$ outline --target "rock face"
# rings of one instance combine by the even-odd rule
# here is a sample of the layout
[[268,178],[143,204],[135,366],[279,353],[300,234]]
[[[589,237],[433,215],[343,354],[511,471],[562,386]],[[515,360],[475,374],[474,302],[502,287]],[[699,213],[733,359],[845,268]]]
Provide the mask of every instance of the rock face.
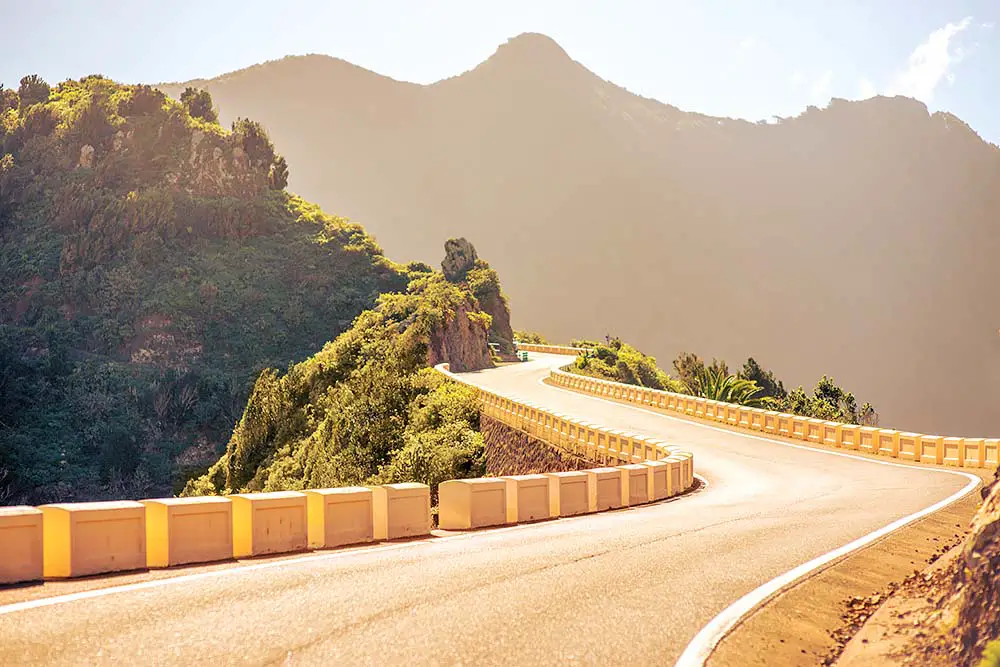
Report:
[[456,310],[453,316],[447,319],[443,325],[435,328],[430,335],[428,354],[428,361],[431,366],[444,362],[448,363],[451,370],[455,372],[461,372],[491,368],[493,364],[487,342],[487,332],[482,319],[477,317],[471,305],[465,305]]
[[484,439],[487,473],[496,476],[570,471],[590,468],[596,466],[596,462],[565,452],[494,419],[482,416],[480,422],[480,429]]
[[473,245],[464,238],[451,238],[445,244],[446,256],[442,262],[442,269],[445,276],[450,282],[460,282],[465,280],[467,273],[475,264],[478,255]]
[[498,344],[501,356],[510,356],[514,354],[513,339],[513,332],[510,320],[510,314],[507,302],[497,288],[482,291],[476,295],[482,311],[490,315],[492,319],[488,334],[489,342]]
[[996,576],[1000,563],[1000,472],[997,473],[992,484],[984,489],[984,503],[973,519],[971,535],[966,542],[960,564],[954,575],[960,598],[957,632],[963,654],[978,658],[987,642],[1000,637],[1000,580]]

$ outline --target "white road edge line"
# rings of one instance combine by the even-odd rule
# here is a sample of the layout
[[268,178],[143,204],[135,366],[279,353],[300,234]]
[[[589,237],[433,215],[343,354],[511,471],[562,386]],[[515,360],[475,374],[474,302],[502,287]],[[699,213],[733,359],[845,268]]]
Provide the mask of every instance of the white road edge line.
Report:
[[562,386],[546,384],[544,376],[537,382],[555,389],[579,394],[588,398],[725,433],[785,446],[882,465],[907,468],[964,477],[969,480],[967,485],[950,496],[917,512],[901,518],[877,530],[794,568],[758,587],[737,600],[717,615],[695,635],[677,661],[674,667],[702,667],[720,642],[741,620],[780,593],[808,575],[922,518],[942,509],[966,496],[979,486],[982,479],[968,472],[927,467],[880,460],[792,443],[718,427],[581,392],[575,392]]

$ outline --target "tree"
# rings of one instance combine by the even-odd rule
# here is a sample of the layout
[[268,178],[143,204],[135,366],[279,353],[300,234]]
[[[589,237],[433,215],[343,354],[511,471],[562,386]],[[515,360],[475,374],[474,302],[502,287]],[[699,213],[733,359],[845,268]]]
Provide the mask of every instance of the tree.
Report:
[[46,102],[50,95],[51,90],[49,85],[38,75],[34,74],[22,77],[18,91],[21,107],[27,107],[34,104]]
[[271,165],[268,176],[268,182],[270,189],[278,191],[283,190],[287,186],[289,173],[287,163],[284,157],[280,155],[276,155]]
[[696,384],[698,378],[703,372],[705,368],[704,362],[697,354],[688,352],[681,352],[673,362],[673,365],[676,371],[676,376],[678,380],[689,386]]
[[246,118],[238,118],[232,125],[232,131],[241,141],[243,149],[252,163],[271,165],[275,159],[275,155],[273,145],[266,131],[260,123]]
[[20,101],[17,91],[8,88],[4,88],[2,84],[0,84],[0,116],[10,109],[16,109],[19,107]]
[[194,118],[198,118],[210,123],[214,123],[218,122],[218,115],[213,105],[213,101],[209,92],[205,90],[188,87],[180,95],[180,100],[187,110],[190,116]]
[[726,373],[722,367],[717,365],[702,369],[691,388],[699,395],[707,399],[759,408],[770,407],[774,400],[763,395],[762,390],[756,383],[750,380]]
[[753,381],[762,389],[763,395],[780,399],[784,399],[788,394],[781,381],[776,379],[772,371],[762,369],[753,357],[748,358],[739,374],[740,377]]

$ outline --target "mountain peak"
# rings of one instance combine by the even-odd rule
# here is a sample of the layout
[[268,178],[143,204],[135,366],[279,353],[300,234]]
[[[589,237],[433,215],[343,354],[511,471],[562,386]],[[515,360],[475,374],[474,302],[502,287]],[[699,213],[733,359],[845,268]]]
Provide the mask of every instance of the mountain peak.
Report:
[[509,39],[497,49],[495,57],[504,54],[516,54],[533,58],[552,58],[569,59],[567,52],[554,40],[546,35],[540,33],[526,32]]

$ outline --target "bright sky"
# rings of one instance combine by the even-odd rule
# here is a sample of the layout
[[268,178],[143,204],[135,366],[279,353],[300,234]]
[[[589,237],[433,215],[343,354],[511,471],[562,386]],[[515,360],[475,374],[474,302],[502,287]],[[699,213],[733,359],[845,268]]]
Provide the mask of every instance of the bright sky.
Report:
[[987,140],[1000,144],[1000,2],[989,0],[531,0],[482,1],[478,0],[187,0],[0,0],[0,22],[4,27],[0,48],[0,82],[13,87],[25,73],[38,73],[51,83],[97,72],[121,81],[150,83],[205,78],[290,54],[321,53],[335,56],[397,79],[427,83],[465,71],[491,55],[498,45],[521,32],[541,32],[555,39],[568,53],[597,74],[632,91],[692,111],[755,120],[796,114],[810,104],[824,106],[831,96],[855,99],[877,94],[902,94],[921,99],[933,110],[948,110],[966,121]]

